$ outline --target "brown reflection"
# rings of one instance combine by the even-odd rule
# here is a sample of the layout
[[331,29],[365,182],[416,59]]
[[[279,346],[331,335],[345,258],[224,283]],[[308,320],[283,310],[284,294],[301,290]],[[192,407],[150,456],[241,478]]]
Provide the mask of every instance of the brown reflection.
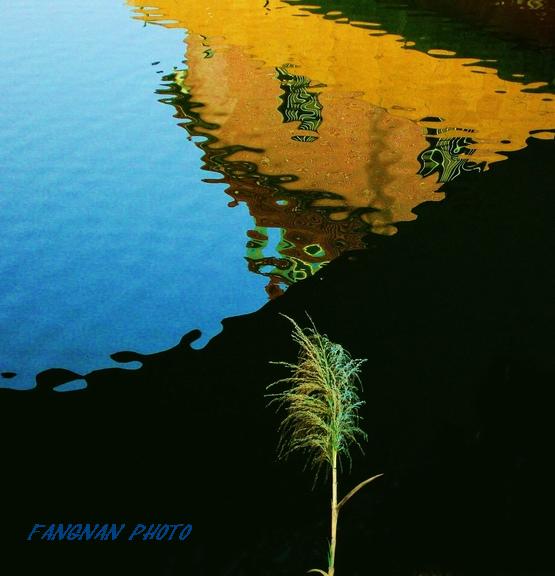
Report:
[[[267,276],[269,280],[266,290],[271,298],[280,295],[285,287],[310,275],[345,250],[365,247],[362,239],[371,229],[364,219],[372,208],[365,204],[359,209],[351,207],[343,214],[344,199],[338,194],[322,189],[302,189],[294,185],[302,180],[294,174],[296,167],[303,166],[297,160],[294,166],[288,166],[289,161],[278,154],[278,165],[285,165],[290,171],[286,174],[272,169],[269,150],[248,148],[235,144],[237,129],[241,135],[245,129],[255,134],[265,132],[264,142],[256,140],[258,146],[267,141],[275,146],[280,143],[275,135],[268,140],[269,131],[260,129],[269,116],[272,123],[269,128],[282,126],[278,109],[280,84],[277,72],[264,69],[237,50],[229,50],[230,61],[224,58],[210,58],[219,73],[227,72],[218,92],[218,108],[202,102],[202,98],[210,95],[209,83],[214,79],[211,75],[193,74],[193,70],[208,70],[201,64],[196,69],[194,53],[203,53],[203,41],[189,46],[189,70],[172,74],[167,89],[158,91],[166,96],[162,101],[175,107],[177,118],[189,120],[181,125],[193,136],[206,135],[206,140],[196,143],[205,152],[203,159],[205,168],[221,175],[221,179],[206,180],[227,184],[226,192],[231,196],[230,208],[236,207],[240,201],[246,203],[254,220],[253,228],[247,231],[246,257],[250,271]],[[245,87],[241,73],[249,73],[249,68],[238,67],[242,63],[258,70],[262,77],[250,76],[254,81],[260,80],[255,98]],[[292,147],[306,147],[315,143],[291,140],[290,136],[303,135],[301,131],[289,126],[284,137]],[[279,241],[269,246],[271,229],[278,231]],[[267,89],[276,97],[265,101],[268,96]],[[231,63],[233,74],[224,67]],[[331,166],[331,170],[337,175],[337,169]]]
[[[395,232],[394,222],[414,219],[413,208],[425,201],[442,198],[436,192],[440,185],[433,179],[426,179],[418,174],[420,167],[417,155],[429,146],[421,127],[407,119],[390,115],[386,111],[353,96],[315,86],[308,91],[317,92],[322,118],[316,132],[300,128],[301,122],[286,122],[279,108],[283,98],[283,89],[278,70],[267,67],[247,55],[243,48],[232,46],[213,46],[213,57],[205,58],[205,40],[192,35],[188,40],[188,74],[186,83],[194,100],[203,103],[202,117],[211,127],[198,129],[218,139],[213,147],[229,147],[246,143],[250,150],[240,149],[229,155],[230,161],[255,163],[260,174],[279,178],[283,189],[300,192],[325,192],[327,197],[315,199],[311,205],[333,210],[332,219],[347,219],[354,210],[364,209],[362,217],[375,233],[390,234]],[[311,134],[318,139],[310,142],[293,139]],[[293,76],[296,68],[288,68]]]
[[[139,17],[148,21],[175,21],[167,26],[187,28],[187,70],[172,75],[165,101],[176,107],[179,117],[192,121],[184,125],[191,134],[207,137],[201,144],[206,169],[220,173],[232,198],[230,207],[245,201],[256,223],[247,235],[247,259],[250,270],[269,276],[268,294],[278,295],[284,286],[309,275],[346,249],[360,248],[367,232],[388,235],[396,233],[395,223],[415,219],[414,208],[424,202],[443,199],[440,186],[466,170],[485,170],[490,163],[506,159],[502,152],[522,148],[532,130],[540,137],[553,119],[553,101],[543,95],[524,91],[535,86],[503,81],[493,68],[482,68],[475,60],[452,57],[439,47],[427,54],[407,49],[403,39],[362,23],[326,19],[299,7],[269,0],[264,6],[241,0],[232,5],[215,1],[184,3],[173,0],[156,0],[160,7],[138,10]],[[270,233],[279,230],[279,239]]]
[[[209,139],[203,144],[205,167],[222,175],[234,202],[246,202],[256,225],[248,234],[247,257],[250,270],[269,277],[268,293],[272,296],[280,294],[284,286],[307,277],[345,250],[364,247],[362,239],[369,232],[388,235],[395,233],[395,222],[414,219],[413,208],[423,202],[441,199],[443,195],[437,191],[442,182],[419,175],[419,153],[430,147],[422,128],[410,120],[392,116],[382,109],[350,95],[339,94],[311,85],[309,78],[296,76],[293,68],[286,68],[289,85],[284,85],[284,69],[272,69],[249,57],[241,47],[211,46],[208,58],[206,39],[192,35],[188,40],[188,70],[172,77],[174,98],[164,99],[178,109],[178,117],[192,119],[193,123],[185,126],[194,135],[205,135]],[[267,228],[278,228],[282,237],[269,255]],[[189,96],[179,104],[179,94]],[[295,98],[302,100],[295,112]]]

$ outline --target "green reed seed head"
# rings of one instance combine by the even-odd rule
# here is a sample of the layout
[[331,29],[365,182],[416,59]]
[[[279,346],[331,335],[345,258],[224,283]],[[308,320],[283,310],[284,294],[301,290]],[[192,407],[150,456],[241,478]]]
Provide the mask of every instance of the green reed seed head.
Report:
[[308,458],[307,464],[319,471],[326,463],[332,466],[337,457],[345,456],[350,463],[349,446],[354,443],[360,448],[360,440],[366,440],[366,435],[359,426],[358,410],[364,403],[359,397],[360,372],[363,359],[353,359],[341,345],[333,342],[325,335],[319,333],[311,320],[312,327],[302,329],[294,320],[284,315],[293,325],[292,339],[299,345],[298,363],[276,362],[289,368],[292,375],[271,384],[267,388],[284,385],[285,391],[267,395],[272,398],[269,405],[275,404],[286,413],[280,427],[280,438],[278,446],[278,457],[285,458],[297,450],[304,451]]

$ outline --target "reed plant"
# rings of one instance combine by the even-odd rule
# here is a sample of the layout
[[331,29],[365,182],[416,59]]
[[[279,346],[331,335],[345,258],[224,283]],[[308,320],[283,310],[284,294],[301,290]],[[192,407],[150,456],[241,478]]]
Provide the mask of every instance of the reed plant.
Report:
[[319,474],[322,470],[331,471],[331,524],[327,572],[320,569],[308,570],[327,576],[334,576],[338,518],[341,509],[361,488],[383,475],[374,475],[359,483],[338,501],[338,470],[344,458],[351,465],[350,446],[355,445],[362,450],[361,442],[367,440],[367,435],[359,426],[360,421],[359,410],[365,403],[359,398],[360,374],[364,359],[354,359],[340,344],[332,342],[326,335],[319,333],[309,316],[311,326],[303,329],[292,319],[284,315],[293,325],[292,337],[299,347],[298,361],[294,364],[286,362],[273,362],[291,369],[291,375],[269,385],[268,389],[283,386],[285,390],[267,395],[271,398],[269,405],[274,404],[285,413],[279,429],[278,458],[284,459],[294,452],[302,451],[307,459],[306,464],[314,470],[316,483]]

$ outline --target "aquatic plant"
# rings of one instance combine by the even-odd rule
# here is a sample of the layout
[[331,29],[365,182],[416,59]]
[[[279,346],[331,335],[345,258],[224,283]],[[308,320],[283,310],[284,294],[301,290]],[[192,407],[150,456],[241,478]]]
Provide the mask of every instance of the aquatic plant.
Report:
[[293,319],[284,315],[293,325],[292,339],[299,345],[298,363],[272,362],[291,369],[291,375],[270,384],[268,388],[286,384],[286,390],[267,395],[272,398],[268,405],[275,404],[286,413],[280,425],[280,437],[278,447],[278,458],[284,459],[297,450],[302,451],[307,458],[307,466],[314,468],[316,481],[322,468],[332,472],[331,529],[328,557],[328,570],[313,569],[309,571],[328,576],[334,576],[338,518],[340,509],[364,486],[383,475],[379,474],[360,482],[338,502],[338,467],[343,456],[351,463],[349,448],[353,443],[362,450],[360,441],[368,438],[359,425],[361,418],[357,412],[365,402],[359,399],[360,371],[365,359],[355,359],[339,344],[333,342],[325,335],[319,333],[311,319],[312,327],[302,329]]

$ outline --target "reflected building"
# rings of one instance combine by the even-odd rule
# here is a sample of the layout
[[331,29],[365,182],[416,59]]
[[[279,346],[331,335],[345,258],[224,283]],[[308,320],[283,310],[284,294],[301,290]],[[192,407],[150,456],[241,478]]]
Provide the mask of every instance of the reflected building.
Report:
[[170,0],[156,0],[157,8],[139,8],[136,16],[150,22],[187,29],[186,69],[167,76],[162,101],[174,106],[182,123],[203,150],[206,169],[220,174],[231,198],[230,207],[245,201],[255,222],[248,234],[246,259],[251,270],[269,277],[269,296],[280,294],[284,287],[311,274],[345,250],[364,247],[363,238],[369,233],[388,235],[396,233],[395,223],[416,219],[413,209],[424,202],[442,200],[441,186],[466,171],[484,171],[491,163],[506,159],[504,152],[524,147],[531,132],[540,136],[553,137],[547,130],[553,125],[553,99],[537,90],[546,84],[502,80],[494,68],[483,66],[474,59],[458,58],[439,47],[431,54],[412,49],[408,40],[380,29],[379,22],[354,21],[337,14],[320,14],[298,4],[270,0],[258,6],[247,0],[238,0],[232,5],[215,0],[187,3]]

